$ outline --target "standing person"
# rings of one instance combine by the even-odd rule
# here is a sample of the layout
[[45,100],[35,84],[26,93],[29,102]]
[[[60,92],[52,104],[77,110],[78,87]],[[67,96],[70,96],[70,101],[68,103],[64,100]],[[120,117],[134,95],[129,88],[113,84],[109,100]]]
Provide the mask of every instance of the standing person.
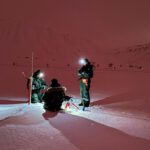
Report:
[[31,95],[31,103],[39,103],[37,102],[41,103],[42,102],[42,98],[43,96],[42,90],[46,89],[47,85],[44,79],[44,73],[40,70],[38,70],[34,72],[32,77],[28,78],[27,83],[27,88],[30,89],[30,82],[32,79],[32,84],[31,88],[32,86],[31,92],[32,90]]
[[78,70],[78,74],[80,81],[80,92],[82,99],[80,104],[79,105],[79,106],[83,106],[83,110],[85,106],[86,107],[89,107],[90,101],[90,95],[89,91],[90,89],[91,79],[93,76],[93,66],[88,59],[84,58],[86,59],[81,59],[80,62],[83,66]]

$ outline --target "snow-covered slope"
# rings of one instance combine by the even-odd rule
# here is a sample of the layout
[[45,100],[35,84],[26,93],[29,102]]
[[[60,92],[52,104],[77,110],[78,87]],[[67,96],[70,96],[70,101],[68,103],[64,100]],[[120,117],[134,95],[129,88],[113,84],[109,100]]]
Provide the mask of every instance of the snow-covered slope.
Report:
[[[30,149],[35,150],[45,149],[60,150],[64,149],[69,150],[97,150],[101,149],[110,150],[127,150],[125,149],[132,150],[134,149],[139,150],[149,150],[150,146],[149,140],[150,138],[150,127],[149,120],[128,116],[124,114],[115,113],[111,111],[106,110],[92,107],[86,111],[75,111],[71,113],[58,112],[50,112],[44,111],[41,104],[25,105],[19,104],[15,104],[8,107],[5,105],[0,107],[9,117],[0,120],[0,140],[1,150],[18,150],[22,149],[26,150]],[[15,113],[10,114],[3,109],[6,107]],[[17,111],[12,110],[16,108]],[[72,114],[77,115],[77,116],[70,115]]]
[[[128,0],[111,2],[94,0],[93,1],[87,0],[76,1],[64,0],[43,0],[45,1],[37,0],[14,0],[13,2],[10,0],[0,0],[0,48],[1,54],[0,59],[1,73],[0,84],[1,82],[0,91],[0,96],[3,97],[8,93],[11,97],[20,96],[26,97],[25,84],[25,80],[21,73],[24,72],[27,76],[31,74],[31,52],[34,51],[34,70],[40,68],[44,70],[46,74],[46,80],[49,82],[52,77],[57,77],[62,83],[68,87],[68,92],[73,94],[73,91],[79,91],[76,73],[78,65],[78,61],[80,57],[88,57],[93,62],[95,62],[96,69],[95,70],[95,75],[93,87],[95,92],[98,86],[94,83],[104,83],[112,85],[113,82],[120,84],[116,79],[110,82],[111,76],[109,72],[100,74],[102,70],[112,70],[116,69],[128,71],[136,70],[140,71],[144,68],[148,69],[149,59],[149,51],[146,47],[146,52],[144,51],[137,53],[129,53],[125,51],[122,56],[122,49],[127,46],[143,44],[149,43],[149,24],[150,26],[149,17],[149,1],[144,0],[135,4],[134,0]],[[116,77],[121,78],[127,78],[124,75],[119,73]],[[120,48],[121,54],[116,54],[115,48]],[[125,81],[130,88],[130,79],[129,81],[129,85],[126,79]],[[72,79],[68,81],[68,76]],[[102,89],[98,88],[100,93]],[[110,67],[112,63],[114,67]],[[128,79],[131,75],[127,75]]]

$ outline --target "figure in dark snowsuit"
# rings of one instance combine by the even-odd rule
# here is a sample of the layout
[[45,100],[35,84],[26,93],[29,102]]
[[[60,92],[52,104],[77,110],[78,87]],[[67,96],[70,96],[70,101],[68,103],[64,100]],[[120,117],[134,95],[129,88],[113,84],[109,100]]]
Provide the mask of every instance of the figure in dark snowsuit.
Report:
[[66,88],[62,86],[58,83],[57,79],[52,79],[51,82],[50,86],[45,93],[43,97],[44,104],[44,108],[47,110],[52,111],[59,111],[61,108],[62,102],[63,102],[65,98],[65,94]]
[[83,66],[78,70],[78,74],[80,81],[80,94],[82,98],[81,102],[82,103],[78,105],[82,106],[83,105],[85,107],[89,107],[90,101],[90,94],[89,92],[91,83],[91,79],[93,76],[93,66],[89,61],[88,59],[84,59],[83,64]]
[[[27,88],[30,89],[30,83],[32,83],[31,89],[32,90],[31,95],[31,103],[39,103],[37,102],[41,103],[42,101],[43,94],[42,92],[45,88],[46,90],[47,85],[43,77],[43,72],[40,70],[36,70],[38,71],[34,72],[33,76],[30,78],[28,78],[27,83]],[[31,81],[32,79],[32,82]]]

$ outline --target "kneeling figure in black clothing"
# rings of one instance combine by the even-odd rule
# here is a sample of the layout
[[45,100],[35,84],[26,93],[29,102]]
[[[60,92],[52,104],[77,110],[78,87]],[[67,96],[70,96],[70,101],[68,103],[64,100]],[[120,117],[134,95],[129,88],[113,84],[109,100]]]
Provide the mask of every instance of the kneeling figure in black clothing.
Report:
[[44,105],[44,109],[51,111],[59,111],[61,108],[62,102],[64,101],[66,88],[62,86],[58,83],[57,79],[52,79],[51,82],[50,86],[45,93],[43,97]]

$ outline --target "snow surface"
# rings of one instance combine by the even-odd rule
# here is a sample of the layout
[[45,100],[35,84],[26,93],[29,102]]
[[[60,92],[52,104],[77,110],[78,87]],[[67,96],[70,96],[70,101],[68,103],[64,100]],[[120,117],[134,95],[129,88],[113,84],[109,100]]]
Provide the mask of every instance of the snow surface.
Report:
[[[86,150],[97,150],[101,149],[110,150],[127,150],[125,149],[132,150],[134,149],[139,150],[148,150],[150,147],[150,119],[145,117],[146,118],[139,118],[135,116],[124,113],[114,112],[99,106],[94,106],[87,108],[84,112],[80,110],[73,109],[69,109],[65,111],[55,112],[48,112],[43,109],[43,104],[10,104],[12,105],[5,104],[1,104],[0,107],[1,112],[0,129],[0,140],[1,150],[36,150],[45,149],[60,150],[64,149],[69,150],[79,150],[77,149]],[[65,103],[61,106],[64,107]]]

